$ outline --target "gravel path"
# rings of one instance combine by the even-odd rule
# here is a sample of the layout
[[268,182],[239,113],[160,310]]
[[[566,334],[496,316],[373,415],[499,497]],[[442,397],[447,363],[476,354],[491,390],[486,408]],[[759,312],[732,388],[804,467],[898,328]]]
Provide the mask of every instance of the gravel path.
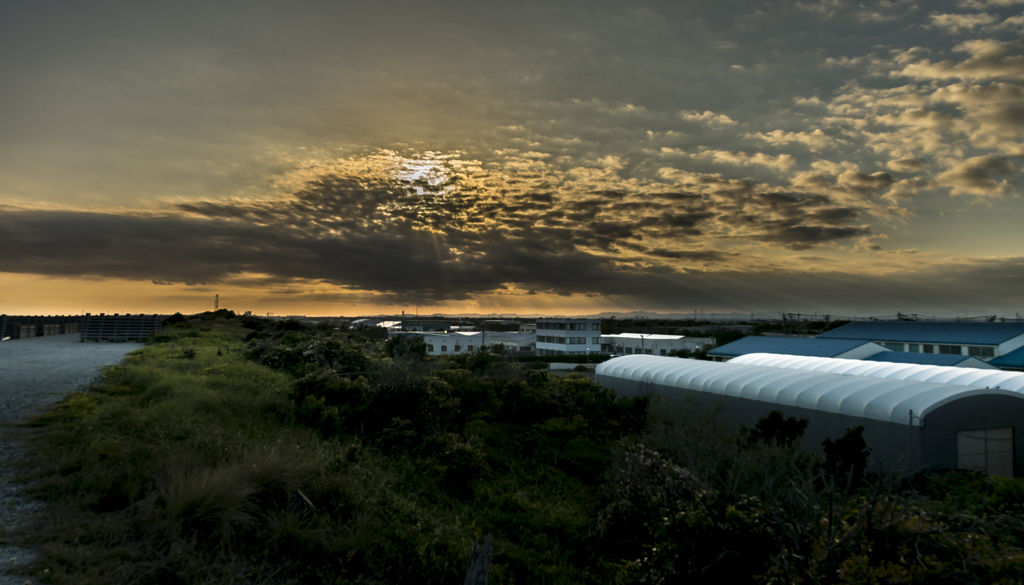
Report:
[[[145,347],[139,343],[80,343],[78,333],[0,342],[0,531],[25,525],[42,504],[19,496],[12,464],[25,454],[23,446],[12,438],[12,424],[26,421],[29,416],[39,413],[68,393],[78,389],[94,380],[102,367],[120,362],[129,351]],[[20,585],[37,582],[22,576],[11,575],[8,571],[14,566],[30,562],[34,557],[33,552],[11,545],[5,545],[0,539],[0,585]]]

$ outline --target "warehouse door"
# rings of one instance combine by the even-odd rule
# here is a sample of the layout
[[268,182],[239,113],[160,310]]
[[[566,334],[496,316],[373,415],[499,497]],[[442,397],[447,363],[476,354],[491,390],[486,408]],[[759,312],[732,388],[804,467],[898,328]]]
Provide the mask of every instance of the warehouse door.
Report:
[[993,475],[1009,477],[1013,477],[1014,465],[1014,451],[1013,428],[1003,428],[982,430],[958,432],[958,456],[959,468],[984,472]]

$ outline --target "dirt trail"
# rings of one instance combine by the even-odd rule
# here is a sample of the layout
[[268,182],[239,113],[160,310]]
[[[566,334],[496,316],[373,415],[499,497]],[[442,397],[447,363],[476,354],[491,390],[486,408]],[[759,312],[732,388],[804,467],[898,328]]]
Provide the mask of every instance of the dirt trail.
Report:
[[[138,343],[80,343],[78,334],[69,334],[0,342],[0,540],[5,529],[14,529],[30,521],[41,504],[22,497],[19,493],[12,464],[24,455],[24,447],[12,438],[11,425],[27,420],[31,415],[39,413],[65,395],[92,382],[104,366],[119,363],[128,352],[144,346]],[[0,541],[0,585],[21,585],[38,581],[9,573],[10,568],[30,562],[34,557],[33,552]]]

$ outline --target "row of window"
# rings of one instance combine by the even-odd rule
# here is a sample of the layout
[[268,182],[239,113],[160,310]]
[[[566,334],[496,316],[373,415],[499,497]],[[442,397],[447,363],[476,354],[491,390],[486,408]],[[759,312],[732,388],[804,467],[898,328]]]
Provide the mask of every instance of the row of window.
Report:
[[[643,354],[652,355],[652,349],[646,349],[642,350],[638,348],[635,351],[636,354]],[[625,347],[625,353],[629,355],[634,354],[634,349],[630,347]],[[661,356],[667,356],[667,350],[661,348],[660,353]]]
[[[434,353],[435,349],[433,344],[427,344],[427,349],[428,353]],[[440,348],[441,353],[448,353],[448,345],[441,345]],[[461,352],[461,345],[454,345],[454,352]],[[468,345],[466,349],[468,353],[474,350],[474,345]]]
[[[564,344],[575,345],[582,345],[587,343],[586,337],[568,337],[570,338],[553,336],[537,336],[537,341],[544,343]],[[596,345],[600,344],[600,337],[593,337],[591,343]]]
[[[580,331],[589,329],[587,323],[537,323],[536,327],[537,329],[554,330],[569,330]],[[600,331],[600,323],[592,323],[590,326],[590,330]]]
[[[894,351],[904,351],[912,353],[921,353],[953,355],[964,355],[961,345],[929,344],[909,344],[884,342],[880,344]],[[967,346],[967,355],[978,357],[995,357],[995,348],[987,346]]]

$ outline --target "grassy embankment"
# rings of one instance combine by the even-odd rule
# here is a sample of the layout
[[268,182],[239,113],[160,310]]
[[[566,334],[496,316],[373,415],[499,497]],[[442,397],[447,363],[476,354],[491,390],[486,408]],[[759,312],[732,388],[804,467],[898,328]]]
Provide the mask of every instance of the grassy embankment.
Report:
[[[824,459],[799,447],[800,421],[768,417],[756,428],[736,433],[707,414],[668,412],[614,395],[581,377],[555,377],[515,364],[496,363],[485,354],[423,360],[415,346],[384,343],[250,320],[194,319],[168,329],[88,392],[71,395],[35,423],[35,495],[51,503],[47,523],[31,536],[46,554],[33,569],[52,583],[460,583],[472,543],[480,535],[493,532],[495,547],[490,583],[873,583],[877,582],[1014,583],[1024,580],[1024,483],[958,473],[921,477],[912,483],[860,476],[856,432],[830,446]],[[301,488],[316,508],[310,510],[292,497]]]

